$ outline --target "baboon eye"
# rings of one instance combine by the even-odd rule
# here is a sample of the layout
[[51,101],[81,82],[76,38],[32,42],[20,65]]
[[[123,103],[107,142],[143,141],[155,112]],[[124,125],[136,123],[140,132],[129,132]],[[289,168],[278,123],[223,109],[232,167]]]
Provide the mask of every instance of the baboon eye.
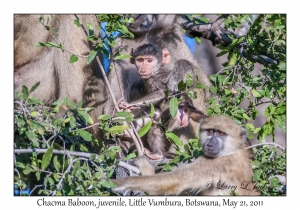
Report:
[[138,62],[143,62],[145,60],[143,58],[139,58],[135,60]]
[[214,132],[215,131],[211,129],[209,130],[208,131],[209,134],[213,134]]
[[154,59],[148,59],[148,63],[151,63],[153,60]]
[[220,131],[219,134],[219,136],[224,136],[226,134],[224,132]]

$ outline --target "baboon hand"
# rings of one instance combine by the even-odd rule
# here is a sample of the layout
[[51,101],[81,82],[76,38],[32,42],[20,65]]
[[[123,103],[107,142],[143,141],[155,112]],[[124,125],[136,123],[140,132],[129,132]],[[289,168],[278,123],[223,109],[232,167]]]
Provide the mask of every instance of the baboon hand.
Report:
[[116,187],[111,189],[113,190],[111,191],[115,192],[122,193],[126,190],[127,190],[125,183],[126,183],[125,180],[126,179],[112,179],[114,180],[110,180],[115,184],[116,184]]
[[129,112],[132,112],[130,111],[134,110],[138,108],[134,105],[129,104],[124,101],[120,101],[118,105],[119,109]]

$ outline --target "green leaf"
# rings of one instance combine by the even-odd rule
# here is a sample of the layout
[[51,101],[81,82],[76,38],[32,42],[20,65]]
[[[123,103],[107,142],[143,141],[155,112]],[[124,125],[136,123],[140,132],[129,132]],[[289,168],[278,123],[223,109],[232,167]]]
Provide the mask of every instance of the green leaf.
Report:
[[53,159],[53,163],[54,167],[58,173],[59,171],[60,173],[61,167],[61,166],[57,159],[57,157],[56,155]]
[[150,117],[152,118],[153,117],[155,113],[155,109],[153,104],[151,104],[151,110]]
[[92,124],[94,123],[93,120],[87,112],[88,111],[82,110],[77,110],[80,115],[84,118],[87,123]]
[[73,129],[76,125],[76,120],[74,116],[71,116],[70,119],[70,128]]
[[109,120],[113,117],[109,115],[102,115],[97,119],[101,120],[105,120],[103,121]]
[[42,169],[46,169],[47,167],[50,163],[50,161],[52,157],[53,150],[53,146],[51,146],[51,148],[50,146],[44,154],[42,158]]
[[255,170],[253,177],[253,181],[258,181],[259,180],[262,173],[262,170],[257,170],[256,172]]
[[225,50],[221,52],[216,55],[216,57],[219,57],[226,54],[227,53],[229,52],[226,50]]
[[37,179],[38,182],[40,179],[41,172],[39,171],[38,170],[35,174]]
[[200,83],[197,83],[195,86],[196,88],[201,89],[208,89],[209,87]]
[[200,17],[200,20],[206,23],[209,23],[209,18],[205,17]]
[[15,165],[17,167],[23,169],[25,169],[25,165],[24,164],[20,162],[16,162]]
[[122,54],[117,56],[113,59],[117,60],[127,58],[131,58],[132,56],[128,54]]
[[28,89],[26,86],[22,86],[22,98],[23,100],[27,100],[29,94]]
[[33,117],[37,117],[38,116],[38,112],[34,111],[29,114]]
[[245,113],[243,113],[243,118],[248,119],[246,120],[250,120],[250,117]]
[[76,161],[73,166],[72,175],[75,175],[78,170],[80,167],[80,162],[78,161]]
[[245,125],[247,129],[254,130],[255,129],[253,124],[249,123],[248,123]]
[[15,92],[14,95],[14,99],[16,100],[20,95],[20,93],[19,92]]
[[98,179],[98,180],[102,178],[103,174],[101,172],[97,172],[93,174],[93,178]]
[[200,44],[201,43],[201,39],[198,37],[196,37],[194,38],[197,44]]
[[139,136],[141,137],[145,135],[149,130],[151,128],[152,122],[148,122],[145,126],[142,127],[138,133]]
[[77,105],[76,108],[78,109],[82,108],[82,104],[83,104],[82,100],[80,100]]
[[184,91],[186,87],[186,83],[185,82],[181,80],[178,84],[178,90],[180,91]]
[[23,170],[23,174],[26,175],[27,175],[31,172],[33,171],[29,164],[27,164],[25,169]]
[[216,94],[218,89],[217,87],[212,86],[211,85],[210,90],[213,94]]
[[89,36],[94,36],[94,28],[92,23],[87,23],[87,25],[89,32]]
[[278,66],[279,70],[286,70],[286,63],[284,62],[280,62]]
[[87,147],[82,144],[79,144],[79,147],[80,151],[84,152],[88,152],[89,151]]
[[183,142],[180,140],[178,136],[173,133],[169,132],[167,132],[166,135],[168,139],[172,140],[172,142],[173,142],[178,146],[183,146]]
[[28,99],[28,105],[34,104],[38,104],[43,105],[43,102],[39,99],[32,97]]
[[252,89],[251,92],[254,97],[259,98],[257,97],[262,97],[262,95],[256,90]]
[[133,152],[131,153],[124,158],[124,160],[129,160],[137,157],[137,153],[135,152]]
[[134,115],[132,113],[128,112],[124,112],[120,111],[122,112],[117,112],[116,115],[120,117],[123,117],[127,119],[133,119]]
[[115,42],[114,38],[110,37],[108,39],[108,44],[112,47],[114,47],[115,46]]
[[36,134],[32,131],[30,130],[26,132],[26,135],[31,142],[32,142],[34,147],[39,147],[39,143],[37,139]]
[[98,51],[93,49],[88,56],[87,60],[87,64],[89,64],[93,61],[96,56]]
[[77,131],[82,138],[86,141],[91,141],[92,139],[92,135],[88,132],[84,130],[77,130]]
[[79,19],[75,19],[74,22],[74,24],[78,26],[79,27],[81,27],[81,25],[79,21]]
[[109,188],[113,188],[117,186],[112,182],[109,180],[102,179],[100,182],[100,184],[102,187]]
[[54,178],[56,182],[60,182],[59,181],[61,177],[62,176],[58,174],[54,174],[53,177]]
[[70,58],[69,63],[73,63],[78,61],[78,56],[77,56],[73,54],[70,56]]
[[41,43],[40,42],[41,46],[51,47],[62,48],[62,46],[56,43],[52,42],[47,42],[45,43]]
[[169,105],[170,113],[173,118],[177,115],[178,107],[178,99],[176,97],[172,97],[169,103]]
[[190,87],[193,85],[193,80],[192,75],[188,74],[186,76],[186,85]]
[[127,125],[120,125],[118,126],[114,126],[108,129],[108,132],[112,134],[110,135],[121,134],[125,131],[123,130],[129,129],[129,126]]
[[40,84],[40,82],[38,82],[30,89],[29,93],[33,92]]
[[225,95],[230,95],[231,94],[231,90],[227,89],[223,90],[225,91]]

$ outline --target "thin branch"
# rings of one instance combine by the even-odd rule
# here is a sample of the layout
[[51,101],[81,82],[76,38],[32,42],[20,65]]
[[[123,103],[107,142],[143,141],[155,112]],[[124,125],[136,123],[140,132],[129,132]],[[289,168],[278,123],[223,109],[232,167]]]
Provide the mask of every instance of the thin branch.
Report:
[[[42,22],[40,22],[45,28],[49,33],[52,38],[55,42],[57,44],[60,46],[62,46],[55,38],[51,32],[49,31],[51,30],[48,30],[46,25]],[[63,50],[61,47],[62,50],[67,52],[71,54],[73,54],[79,57],[85,58],[89,57],[84,55],[79,55],[72,52],[64,48]]]
[[[14,171],[18,174],[18,181],[20,185],[22,184],[21,179],[21,177],[19,172],[15,167]],[[20,188],[20,195],[22,195],[22,186],[18,187]]]
[[236,37],[238,36],[233,33],[235,32],[230,32],[220,27],[221,25],[224,21],[229,15],[227,14],[225,15],[221,15],[217,20],[212,23],[204,23],[196,24],[192,22],[187,18],[181,20],[182,27],[186,30],[187,30],[187,34],[193,37],[201,37],[212,41],[213,45],[217,45],[226,46],[232,43],[232,39],[227,35],[229,34],[233,35]]
[[[130,134],[138,152],[138,155],[141,156],[143,155],[143,152],[144,150],[142,142],[136,130],[134,129],[133,128],[133,132],[131,129],[128,129],[129,134]],[[101,63],[98,54],[96,57],[96,60],[99,66],[105,81],[108,88],[114,104],[117,111],[121,111],[120,110],[117,103],[116,104],[116,100],[112,91],[110,85],[103,67]],[[87,32],[84,26],[82,25],[81,25],[85,33],[87,34]],[[131,127],[134,128],[134,127],[133,123],[131,121],[130,123]],[[128,125],[128,123],[127,122],[123,122],[123,124]],[[77,15],[76,18],[78,18]],[[97,17],[96,19],[98,20]]]
[[73,160],[73,159],[70,154],[67,154],[68,158],[70,159],[70,163],[68,167],[62,176],[62,177],[57,185],[55,190],[53,191],[52,195],[56,195],[57,191],[61,186],[66,174],[69,173],[70,173],[71,169],[73,165],[73,163],[78,159]]
[[45,138],[44,135],[41,135],[44,142],[46,143],[48,149],[50,146],[48,142]]
[[[86,130],[97,125],[99,125],[99,123],[94,123],[96,124],[93,124],[89,126],[83,128],[77,129],[80,130]],[[77,130],[72,130],[69,132],[74,132]]]
[[[98,64],[100,68],[104,78],[107,86],[109,90],[111,96],[114,104],[117,111],[121,111],[120,110],[117,103],[111,88],[109,82],[102,65],[98,56],[96,56],[96,59]],[[126,130],[128,131],[133,140],[138,152],[138,155],[141,156],[145,153],[143,153],[144,150],[143,145],[140,138],[136,132],[135,135],[131,129]],[[132,122],[130,124],[133,129],[134,127],[134,126]],[[123,122],[125,125],[129,123],[126,122]]]
[[271,145],[280,149],[281,149],[283,152],[284,148],[278,144],[269,142],[264,142],[266,143],[262,143],[256,144],[245,148],[243,149],[248,149],[260,146],[265,145]]
[[120,161],[118,164],[118,166],[120,166],[127,169],[131,172],[131,171],[137,174],[140,174],[140,172],[138,168],[134,166],[130,165],[127,163]]
[[[75,151],[59,150],[54,149],[53,152],[53,154],[67,155],[68,157],[69,155],[86,158],[90,158],[92,156],[90,155],[95,155],[97,159],[98,157],[99,159],[99,155],[95,154],[80,152]],[[37,152],[38,153],[44,153],[48,150],[46,149],[14,149],[14,153],[20,154]],[[128,164],[122,161],[118,161],[120,162],[116,165],[118,165],[129,170],[131,170],[135,173],[138,174],[140,173],[138,168],[134,166]]]
[[[234,37],[239,37],[242,35],[246,35],[249,30],[250,29],[245,29],[244,25],[240,30],[244,32],[239,34],[238,34],[228,30],[221,27],[221,25],[224,21],[229,15],[227,13],[226,15],[222,15],[215,21],[211,23],[204,23],[200,21],[199,20],[200,24],[196,24],[191,21],[186,17],[184,19],[184,17],[179,21],[183,28],[187,31],[186,33],[190,36],[195,37],[199,37],[207,39],[211,41],[212,41],[213,45],[227,46],[232,43],[232,38],[229,37],[230,34]],[[243,49],[241,52],[243,56],[250,60],[269,66],[275,64],[277,64],[277,60],[273,59],[266,55],[248,55],[247,50]]]
[[35,186],[31,191],[29,195],[30,197],[31,195],[34,191],[35,189],[39,187],[43,187],[45,185],[35,185]]
[[[120,85],[121,81],[120,83],[120,78],[118,72],[116,70],[115,64],[115,60],[113,60],[114,67],[117,79],[119,87],[121,94],[121,96],[124,100],[124,94]],[[112,53],[112,50],[111,51]]]
[[20,105],[23,110],[26,120],[27,118],[27,116],[26,111],[24,107],[25,105],[24,104],[20,102],[15,100],[14,103],[16,103]]

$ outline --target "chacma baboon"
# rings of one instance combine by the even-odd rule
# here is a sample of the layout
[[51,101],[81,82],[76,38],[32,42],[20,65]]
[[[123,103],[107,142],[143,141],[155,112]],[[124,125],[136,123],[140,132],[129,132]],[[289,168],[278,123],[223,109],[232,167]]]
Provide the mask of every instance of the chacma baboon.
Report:
[[[246,145],[246,134],[245,129],[239,126],[232,120],[224,116],[213,116],[203,119],[201,125],[201,143],[204,155],[199,157],[193,162],[189,164],[184,164],[170,172],[156,174],[154,175],[147,160],[141,157],[136,162],[144,176],[134,177],[129,177],[112,181],[117,185],[114,191],[131,190],[136,190],[144,192],[150,195],[177,195],[181,194],[185,195],[189,194],[196,195],[229,195],[233,192],[239,195],[260,195],[259,190],[252,181],[253,172],[251,167],[249,151],[244,149]],[[146,174],[148,171],[149,175]]]
[[[93,120],[96,121],[99,115],[103,113],[101,109],[105,106],[105,97],[103,91],[105,86],[98,66],[94,63],[87,65],[86,57],[92,49],[91,43],[87,39],[84,30],[74,24],[74,20],[78,17],[83,26],[87,27],[87,23],[91,23],[95,28],[99,23],[94,15],[59,15],[44,15],[44,24],[51,28],[49,32],[39,19],[42,15],[27,15],[19,14],[14,16],[14,85],[15,91],[21,92],[24,85],[30,88],[38,82],[40,82],[39,86],[31,95],[40,99],[47,105],[51,105],[55,101],[66,97],[75,102],[83,101],[83,107],[89,107],[93,106],[95,108],[91,113]],[[54,47],[39,47],[35,44],[55,41],[62,43],[66,51]],[[71,64],[69,62],[71,54],[68,51],[78,56],[78,61]],[[91,129],[95,129],[93,133],[97,134],[99,130],[96,125]],[[99,31],[95,30],[93,35],[100,37]],[[58,33],[52,32],[57,30]],[[102,138],[98,136],[98,139]]]
[[[94,107],[94,110],[90,113],[95,123],[101,114],[112,114],[114,109],[113,101],[105,85],[97,63],[86,65],[86,57],[92,48],[92,44],[88,41],[84,29],[75,25],[74,21],[77,17],[74,15],[44,15],[45,23],[52,30],[48,31],[39,21],[40,15],[25,15],[19,14],[14,16],[14,85],[15,91],[21,92],[23,84],[29,88],[40,81],[40,85],[32,94],[32,96],[39,98],[47,105],[51,105],[52,102],[67,96],[71,100],[75,102],[83,101],[83,106],[88,107]],[[172,61],[164,67],[172,70],[175,63],[180,60],[187,60],[192,66],[193,70],[193,74],[198,76],[201,83],[205,85],[209,85],[209,80],[200,68],[184,41],[181,26],[177,21],[178,15],[128,15],[135,18],[135,22],[128,25],[128,29],[135,35],[135,39],[130,39],[121,37],[117,38],[116,43],[112,50],[112,55],[118,51],[122,54],[130,54],[131,48],[136,48],[144,43],[155,43],[162,49],[166,48],[170,50]],[[123,97],[127,101],[131,101],[129,95],[135,95],[136,99],[143,97],[144,92],[134,87],[132,91],[132,85],[140,78],[134,66],[130,64],[129,59],[116,60],[115,66],[115,70],[110,72],[108,76],[111,84],[117,84],[120,80],[120,85],[113,85],[112,89],[118,101]],[[194,102],[195,106],[204,112],[205,110],[205,102],[208,97],[208,90],[197,90],[197,98]],[[91,23],[96,29],[99,24],[95,15],[78,15],[79,20],[86,29],[87,23]],[[65,51],[54,47],[38,47],[34,45],[40,42],[56,42],[64,44]],[[188,127],[177,134],[182,139],[187,137],[193,138],[197,125],[193,123],[193,130]],[[104,138],[97,126],[92,126],[93,134],[100,140]],[[66,50],[74,54],[79,55],[79,61],[69,64],[70,55]],[[95,30],[95,37],[100,36],[99,31]],[[56,30],[60,33],[51,33]],[[118,81],[117,74],[120,76]]]
[[[184,35],[182,31],[182,27],[178,22],[179,15],[132,15],[135,19],[134,23],[128,25],[128,29],[134,33],[135,39],[121,38],[116,39],[116,46],[112,48],[112,53],[131,54],[132,48],[135,50],[141,45],[151,43],[157,46],[161,49],[168,49],[171,58],[172,58],[170,62],[164,64],[163,68],[171,72],[176,70],[175,66],[182,62],[188,62],[191,67],[193,77],[197,76],[201,84],[208,86],[210,85],[209,80],[194,58],[184,40]],[[143,80],[138,73],[135,66],[130,63],[130,59],[123,59],[121,60],[112,61],[112,65],[116,70],[109,72],[109,77],[110,83],[115,84],[119,79],[121,82],[120,88],[118,85],[111,86],[115,95],[118,102],[123,98],[125,101],[130,103],[140,99],[147,95],[147,93]],[[199,129],[199,124],[189,120],[189,125],[174,132],[184,143],[187,143],[188,139],[196,137],[196,133]],[[209,93],[208,89],[196,89],[197,97],[193,102],[195,107],[204,113],[206,111],[205,102],[209,98]],[[111,106],[106,106],[104,109],[104,113],[113,113],[113,110]],[[170,147],[168,152],[173,153],[175,152],[174,147]],[[107,101],[112,100],[108,97]]]
[[[138,107],[140,112],[141,110],[145,111],[148,110],[147,104],[151,103],[155,105],[156,110],[154,115],[156,120],[161,120],[161,123],[167,127],[169,131],[172,131],[171,127],[175,127],[174,124],[178,121],[178,128],[188,127],[188,117],[181,107],[179,107],[175,120],[170,120],[171,114],[170,116],[168,100],[165,99],[165,90],[172,94],[178,92],[177,86],[180,81],[185,79],[187,74],[194,74],[191,66],[187,61],[183,60],[178,61],[174,66],[174,70],[164,69],[164,65],[169,63],[172,59],[168,49],[161,50],[156,46],[152,44],[143,44],[133,51],[133,62],[136,66],[139,74],[143,79],[146,93],[146,95],[139,99],[127,103],[123,101],[119,103],[119,108],[132,110]],[[170,146],[167,141],[162,128],[155,123],[150,129],[146,143],[151,151],[145,150],[146,156],[152,159],[160,159],[171,153],[166,153]],[[135,121],[137,122],[141,122],[142,118]],[[185,95],[185,100],[189,96]],[[188,103],[193,103],[190,99]],[[143,120],[147,117],[146,115]]]

